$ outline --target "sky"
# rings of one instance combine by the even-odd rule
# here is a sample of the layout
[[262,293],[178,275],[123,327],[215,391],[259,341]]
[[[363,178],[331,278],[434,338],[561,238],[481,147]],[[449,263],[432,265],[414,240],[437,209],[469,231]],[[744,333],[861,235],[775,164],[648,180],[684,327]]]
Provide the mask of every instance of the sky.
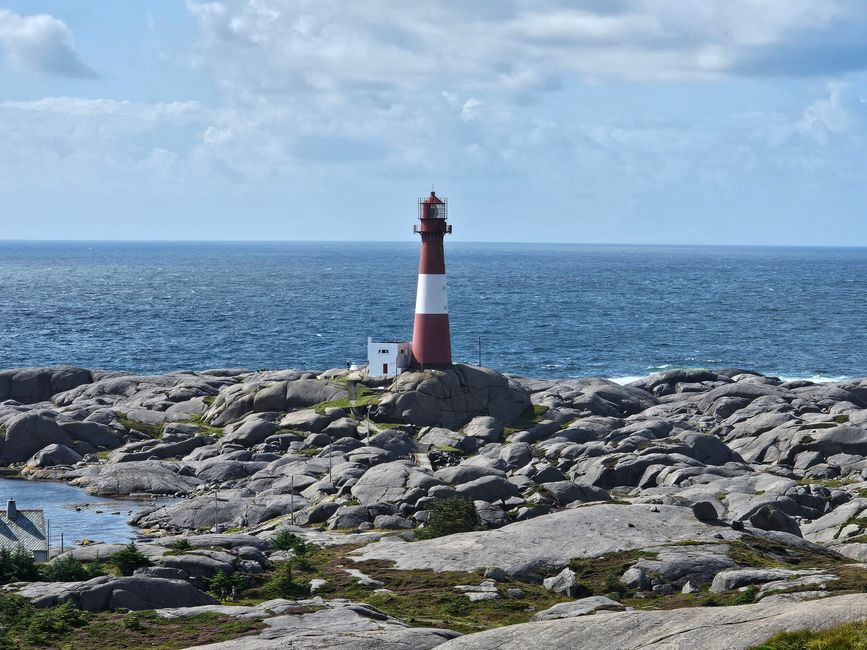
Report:
[[867,245],[867,4],[862,0],[444,0],[427,2],[308,0],[102,0],[0,0],[0,239],[411,240],[417,199],[432,189],[449,198],[455,240],[666,244]]

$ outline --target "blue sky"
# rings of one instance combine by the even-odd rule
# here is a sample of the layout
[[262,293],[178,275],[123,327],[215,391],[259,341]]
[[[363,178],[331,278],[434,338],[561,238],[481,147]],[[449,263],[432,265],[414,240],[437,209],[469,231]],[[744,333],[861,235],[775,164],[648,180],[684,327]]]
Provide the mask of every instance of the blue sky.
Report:
[[481,241],[867,245],[867,5],[861,0],[589,0],[400,3],[391,1],[285,0],[95,2],[91,0],[0,0],[0,239],[263,239],[410,240],[416,198],[434,186],[449,199],[456,240]]

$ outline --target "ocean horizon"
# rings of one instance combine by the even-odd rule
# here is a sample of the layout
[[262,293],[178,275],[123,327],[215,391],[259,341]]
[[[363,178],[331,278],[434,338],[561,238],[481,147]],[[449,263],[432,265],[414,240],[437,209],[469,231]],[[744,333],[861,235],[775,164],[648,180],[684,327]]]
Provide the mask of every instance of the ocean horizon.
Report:
[[[789,379],[836,380],[867,375],[867,310],[858,299],[858,290],[867,280],[867,247],[452,242],[446,244],[454,360],[478,364],[481,339],[481,364],[505,372],[538,377],[603,376],[623,382],[671,367],[739,367]],[[0,240],[0,365],[4,368],[63,364],[146,373],[225,367],[323,369],[365,360],[367,335],[411,339],[418,255],[418,242]]]

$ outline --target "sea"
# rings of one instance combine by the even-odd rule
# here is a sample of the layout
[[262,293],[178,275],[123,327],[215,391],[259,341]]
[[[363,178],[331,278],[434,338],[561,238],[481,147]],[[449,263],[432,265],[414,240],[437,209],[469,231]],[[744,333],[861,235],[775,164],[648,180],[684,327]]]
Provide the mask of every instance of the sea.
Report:
[[[867,375],[867,248],[643,246],[615,245],[466,243],[448,241],[446,251],[454,360],[527,376],[553,378],[596,376],[626,381],[671,367],[743,368],[781,377],[824,381]],[[145,373],[221,367],[325,369],[365,361],[367,336],[411,339],[419,247],[417,242],[5,242],[0,242],[0,368],[62,364]]]

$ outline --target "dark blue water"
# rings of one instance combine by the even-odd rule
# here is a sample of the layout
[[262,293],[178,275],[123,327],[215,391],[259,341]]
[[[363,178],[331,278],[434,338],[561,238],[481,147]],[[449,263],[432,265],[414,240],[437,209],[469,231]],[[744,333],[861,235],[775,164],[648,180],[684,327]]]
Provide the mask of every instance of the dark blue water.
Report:
[[[447,250],[454,357],[476,363],[478,336],[482,338],[482,364],[502,370],[535,376],[638,376],[668,366],[745,367],[788,377],[867,375],[867,307],[862,295],[867,284],[867,249],[685,247],[481,244],[447,242]],[[149,372],[229,366],[256,368],[327,368],[365,359],[367,336],[411,337],[418,243],[40,243],[0,242],[0,367],[73,363],[83,366]]]

